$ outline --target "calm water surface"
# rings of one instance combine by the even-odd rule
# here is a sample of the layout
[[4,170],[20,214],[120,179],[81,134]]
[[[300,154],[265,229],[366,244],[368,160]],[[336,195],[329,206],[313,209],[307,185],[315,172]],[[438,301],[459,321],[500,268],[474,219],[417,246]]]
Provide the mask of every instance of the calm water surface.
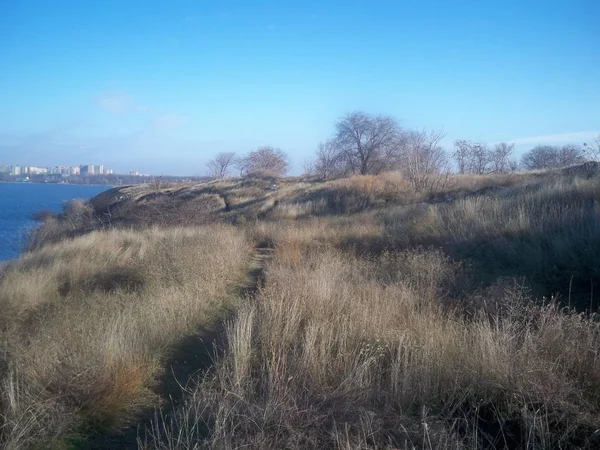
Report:
[[64,202],[75,198],[88,199],[110,188],[109,186],[66,185],[50,184],[7,183],[0,183],[0,261],[18,257],[19,251],[25,243],[27,231],[37,225],[32,219],[33,214],[42,210],[60,211]]

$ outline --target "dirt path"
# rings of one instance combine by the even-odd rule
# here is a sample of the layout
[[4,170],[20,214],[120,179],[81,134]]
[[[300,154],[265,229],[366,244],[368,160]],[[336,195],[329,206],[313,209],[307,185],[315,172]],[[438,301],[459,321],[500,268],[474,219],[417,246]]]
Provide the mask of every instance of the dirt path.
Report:
[[[224,348],[225,323],[233,316],[234,312],[223,318],[211,328],[204,328],[185,338],[174,350],[165,364],[166,369],[163,375],[159,380],[157,389],[164,401],[160,412],[166,416],[180,404],[184,399],[185,388],[191,381],[207,372],[213,364],[215,356]],[[117,433],[97,435],[77,448],[94,450],[109,449],[127,450],[132,449],[138,449],[138,438],[145,442],[146,432],[155,416],[156,410],[151,410],[142,415],[136,423]],[[256,248],[248,267],[246,278],[237,288],[236,295],[243,299],[250,299],[254,297],[259,289],[264,283],[266,266],[273,253],[273,249],[267,248]]]

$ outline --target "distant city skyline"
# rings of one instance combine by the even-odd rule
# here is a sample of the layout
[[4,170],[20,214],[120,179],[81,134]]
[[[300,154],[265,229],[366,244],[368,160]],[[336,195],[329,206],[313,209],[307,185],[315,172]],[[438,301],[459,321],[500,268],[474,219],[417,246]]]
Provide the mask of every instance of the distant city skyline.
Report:
[[[102,164],[52,165],[48,166],[38,165],[18,164],[8,165],[0,160],[0,173],[7,173],[14,176],[31,175],[40,175],[44,174],[51,175],[73,176],[84,175],[112,175],[114,170],[106,167]],[[137,171],[129,171],[130,174]]]
[[245,154],[264,144],[280,148],[290,155],[292,175],[300,173],[304,162],[312,158],[320,143],[332,136],[337,118],[356,109],[395,116],[405,128],[443,129],[447,135],[442,144],[450,151],[454,139],[467,139],[491,144],[502,141],[516,143],[516,156],[539,144],[583,144],[600,134],[600,34],[598,30],[599,0],[379,1],[308,1],[291,4],[277,1],[212,3],[181,0],[169,2],[107,0],[82,2],[31,0],[0,2],[0,47],[4,69],[0,74],[0,159],[12,165],[25,161],[49,167],[60,161],[100,161],[122,173],[133,169],[152,174],[199,175],[206,173],[205,163],[220,152],[233,151]]

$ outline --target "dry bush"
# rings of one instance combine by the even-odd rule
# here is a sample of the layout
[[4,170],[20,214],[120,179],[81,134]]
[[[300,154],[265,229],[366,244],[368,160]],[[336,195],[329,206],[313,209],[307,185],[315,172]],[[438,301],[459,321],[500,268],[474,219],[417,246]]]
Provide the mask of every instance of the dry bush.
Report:
[[381,236],[384,230],[384,226],[376,220],[372,213],[364,213],[350,216],[314,217],[298,221],[261,221],[244,226],[249,240],[264,246],[277,248],[283,244],[287,248],[301,249],[307,246],[314,247],[316,252],[323,248],[333,247],[351,250],[358,254],[374,251],[371,243],[381,241]]
[[552,177],[551,173],[544,171],[530,171],[526,172],[518,172],[498,173],[483,175],[470,174],[456,175],[448,177],[446,185],[441,189],[430,194],[427,199],[430,202],[447,201],[457,199],[474,194],[490,192],[513,186],[523,186],[538,183],[542,180],[546,180]]
[[205,183],[180,186],[162,185],[158,188],[152,184],[141,185],[108,191],[89,201],[75,200],[66,205],[61,215],[46,216],[42,225],[31,233],[29,241],[29,250],[34,250],[48,244],[52,244],[96,230],[107,230],[112,228],[143,229],[159,226],[171,226],[186,227],[214,223],[227,206],[223,197],[215,192],[213,185]]
[[391,201],[399,203],[410,203],[415,200],[418,196],[411,187],[410,183],[399,173],[391,172],[376,176],[372,175],[356,175],[349,178],[332,182],[331,184],[339,189],[343,195],[355,196],[358,199],[363,199],[367,206],[371,206],[377,204],[384,204]]
[[597,178],[587,180],[576,178],[570,182],[562,179],[529,188],[510,188],[492,195],[477,195],[452,202],[386,211],[379,216],[386,226],[386,236],[390,245],[400,248],[415,245],[438,246],[457,259],[470,262],[480,281],[490,283],[500,276],[525,277],[538,295],[550,296],[560,292],[566,304],[571,296],[572,302],[582,309],[590,307],[590,298],[594,311],[599,301],[593,297],[593,286],[600,282],[598,275],[600,268],[594,249],[600,245],[600,218],[597,204],[600,193],[600,184]]
[[254,171],[246,173],[245,177],[252,179],[273,182],[277,181],[282,175],[276,171],[263,169],[259,169]]
[[93,430],[119,428],[138,413],[158,403],[157,381],[163,370],[166,359],[183,338],[215,322],[232,304],[233,294],[232,287],[243,279],[250,250],[242,234],[231,227],[215,226],[210,228],[97,232],[69,241],[47,246],[10,264],[0,285],[1,325],[7,367],[1,382],[6,386],[0,412],[5,422],[0,433],[3,448],[27,448],[54,440],[77,439],[77,431],[89,426]]
[[126,223],[130,223],[139,228],[155,226],[190,226],[207,224],[215,221],[218,213],[226,208],[225,202],[219,195],[201,192],[189,191],[185,192],[179,192],[175,195],[165,194],[158,196],[140,198],[136,203],[128,205],[127,210],[121,210],[119,216],[113,218],[113,225],[120,215]]
[[[574,445],[592,449],[600,395],[600,330],[596,322],[584,315],[561,311],[554,305],[538,307],[521,296],[497,299],[512,306],[494,320],[481,313],[467,319],[439,300],[449,293],[447,286],[462,269],[437,251],[417,250],[368,259],[357,258],[330,247],[317,252],[310,246],[300,248],[283,242],[277,247],[275,260],[269,265],[267,283],[255,303],[244,306],[228,328],[228,353],[217,365],[215,376],[203,379],[176,416],[155,422],[153,448],[355,448],[471,448],[563,448]],[[497,295],[514,296],[516,291],[503,291]]]
[[59,242],[64,239],[77,236],[101,227],[100,222],[92,206],[84,200],[76,199],[64,203],[61,215],[51,214],[45,214],[41,216],[42,222],[41,226],[33,230],[29,237],[28,250],[34,250],[46,244]]
[[301,189],[295,187],[289,187],[275,197],[277,204],[268,218],[273,219],[289,218],[294,219],[306,217],[354,214],[367,210],[384,207],[389,204],[403,204],[410,203],[422,197],[412,191],[409,183],[398,173],[387,173],[376,176],[372,175],[356,175],[349,178],[321,183],[300,183]]

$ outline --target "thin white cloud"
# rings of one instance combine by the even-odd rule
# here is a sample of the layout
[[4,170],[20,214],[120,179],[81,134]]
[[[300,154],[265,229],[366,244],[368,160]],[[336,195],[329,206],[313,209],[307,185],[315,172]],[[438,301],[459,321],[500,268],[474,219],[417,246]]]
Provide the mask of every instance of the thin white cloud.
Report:
[[122,114],[139,108],[142,105],[137,105],[132,96],[122,92],[118,92],[116,93],[105,93],[98,97],[98,104],[102,109],[115,114]]
[[163,114],[154,118],[152,122],[154,128],[159,131],[171,131],[179,128],[183,126],[188,122],[188,118],[185,115],[169,113],[171,114]]
[[188,118],[181,114],[161,111],[136,101],[131,95],[123,92],[104,93],[98,97],[98,106],[104,110],[116,115],[129,114],[140,114],[148,119],[147,126],[147,131],[153,131],[162,132],[171,131],[180,128],[188,122]]
[[518,146],[523,145],[541,145],[545,144],[549,145],[566,144],[581,144],[592,141],[600,135],[600,131],[581,131],[579,132],[570,132],[537,136],[519,138],[507,141]]

